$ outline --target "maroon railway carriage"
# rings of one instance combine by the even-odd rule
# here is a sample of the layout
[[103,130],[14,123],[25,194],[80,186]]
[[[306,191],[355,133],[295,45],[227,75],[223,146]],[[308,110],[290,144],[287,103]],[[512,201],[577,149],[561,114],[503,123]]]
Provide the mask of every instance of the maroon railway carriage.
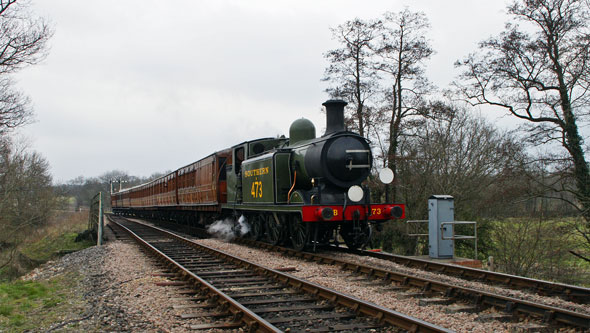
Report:
[[111,203],[114,212],[123,215],[159,219],[167,218],[186,223],[190,223],[192,219],[198,216],[195,212],[210,212],[221,213],[221,204],[227,202],[227,187],[225,173],[225,166],[227,159],[230,155],[230,150],[215,153],[195,162],[183,167],[153,181],[120,191],[111,195]]

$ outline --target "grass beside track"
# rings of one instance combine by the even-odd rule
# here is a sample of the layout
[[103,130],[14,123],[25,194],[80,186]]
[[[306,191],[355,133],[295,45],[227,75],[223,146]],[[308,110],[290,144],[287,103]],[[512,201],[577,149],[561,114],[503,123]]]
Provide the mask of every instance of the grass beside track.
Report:
[[83,301],[81,296],[75,294],[75,287],[81,279],[77,272],[66,272],[50,279],[33,281],[22,281],[17,278],[46,262],[57,259],[62,255],[95,245],[95,241],[89,240],[75,241],[77,234],[86,230],[88,221],[88,211],[81,212],[57,212],[53,218],[47,224],[28,231],[28,235],[19,246],[17,254],[11,264],[0,270],[0,332],[10,332],[37,331],[41,328],[49,328],[52,324],[59,323],[65,316],[78,312]]
[[48,280],[34,281],[17,281],[0,283],[0,332],[19,332],[32,330],[36,331],[43,327],[48,328],[53,324],[58,323],[64,319],[65,314],[71,314],[81,308],[82,298],[74,293],[74,286],[79,282],[79,276],[75,273],[67,273]]
[[95,241],[85,240],[78,242],[74,241],[78,235],[78,232],[64,232],[66,233],[44,237],[36,242],[29,245],[22,250],[22,253],[32,260],[43,263],[56,258],[64,254],[77,251],[95,245]]
[[[95,245],[95,241],[85,240],[78,242],[75,241],[77,235],[87,229],[88,219],[88,211],[80,212],[58,212],[45,224],[25,231],[27,236],[21,242],[18,246],[16,254],[10,264],[0,270],[0,282],[7,282],[27,273],[27,272],[48,261],[56,259],[65,254],[76,251]],[[0,252],[0,256],[5,255]]]

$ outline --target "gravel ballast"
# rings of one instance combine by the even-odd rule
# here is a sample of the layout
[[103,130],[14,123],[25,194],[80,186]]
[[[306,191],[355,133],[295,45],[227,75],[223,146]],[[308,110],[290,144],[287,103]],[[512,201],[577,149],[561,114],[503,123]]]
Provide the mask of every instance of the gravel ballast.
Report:
[[382,285],[371,285],[363,281],[357,281],[346,272],[334,265],[318,264],[314,262],[308,262],[301,259],[287,257],[265,250],[254,249],[249,247],[213,239],[196,240],[198,243],[218,249],[270,268],[296,267],[297,271],[290,274],[310,281],[343,293],[349,294],[356,297],[420,319],[447,328],[461,332],[502,332],[509,331],[512,325],[508,323],[495,322],[482,323],[475,320],[478,315],[463,312],[452,314],[445,313],[445,305],[419,306],[417,298],[398,299],[398,291],[392,291]]
[[[165,271],[133,243],[118,241],[111,241],[101,247],[94,247],[64,256],[60,260],[48,263],[23,278],[29,280],[46,279],[73,271],[82,276],[72,295],[82,300],[57,322],[48,327],[39,328],[39,331],[80,332],[128,331],[133,332],[189,332],[190,325],[201,324],[203,320],[179,318],[180,314],[187,313],[186,309],[177,309],[173,306],[191,304],[187,296],[180,293],[186,287],[157,285],[158,282],[169,281],[168,277],[157,274]],[[399,297],[403,290],[394,290],[389,286],[368,281],[350,274],[333,265],[319,264],[285,256],[266,250],[262,250],[214,239],[197,240],[197,242],[274,269],[295,267],[296,271],[289,273],[298,277],[417,318],[460,332],[502,332],[520,330],[515,324],[496,321],[480,322],[475,319],[480,315],[465,312],[447,313],[448,305],[419,305],[419,299]],[[451,283],[460,282],[462,286],[529,299],[536,299],[541,297],[517,291],[506,289],[409,268],[374,258],[360,258],[352,255],[334,254],[349,261],[362,261],[378,267],[414,274]],[[548,304],[562,307],[566,306],[576,311],[588,311],[587,307],[547,297],[543,300]],[[190,313],[199,312],[191,308]]]
[[[47,327],[39,327],[38,332],[52,331],[57,332],[191,332],[190,325],[203,323],[194,319],[180,320],[178,316],[187,310],[175,310],[172,305],[186,305],[191,304],[186,295],[179,294],[183,287],[176,286],[160,286],[155,283],[169,281],[168,277],[158,276],[163,271],[152,259],[141,251],[138,245],[119,241],[112,241],[101,247],[93,247],[67,255],[56,261],[50,262],[26,275],[23,280],[34,280],[47,279],[69,272],[76,272],[82,277],[72,292],[71,297],[79,299],[78,305],[62,316],[61,320]],[[189,310],[192,314],[199,311]]]
[[[268,250],[253,248],[216,239],[194,240],[204,245],[209,246],[271,268],[296,267],[298,271],[289,273],[296,276],[330,288],[418,318],[440,326],[461,332],[490,332],[523,331],[523,324],[497,321],[483,322],[476,320],[481,314],[461,312],[457,313],[448,313],[449,305],[419,305],[420,299],[416,298],[404,298],[402,290],[393,290],[389,287],[364,281],[364,279],[351,276],[349,272],[343,271],[338,266],[305,261],[301,259],[288,257]],[[482,283],[466,280],[406,267],[392,262],[374,258],[361,257],[349,254],[333,253],[327,256],[332,256],[352,262],[371,265],[377,267],[450,283],[473,289],[496,293],[503,295],[537,302],[540,301],[548,305],[560,307],[583,313],[589,313],[589,306],[577,304],[553,297],[545,297],[521,291],[492,286]],[[489,309],[482,314],[494,314],[497,310]]]

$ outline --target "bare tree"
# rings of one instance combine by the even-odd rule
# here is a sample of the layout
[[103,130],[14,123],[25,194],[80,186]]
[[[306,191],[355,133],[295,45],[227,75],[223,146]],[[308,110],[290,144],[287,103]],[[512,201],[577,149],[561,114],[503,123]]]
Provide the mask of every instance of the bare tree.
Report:
[[523,150],[512,133],[501,131],[481,117],[469,114],[465,109],[439,101],[437,108],[431,111],[436,114],[434,119],[428,119],[415,135],[403,141],[400,150],[407,158],[400,161],[400,177],[403,197],[413,214],[412,218],[421,219],[427,217],[427,208],[425,204],[429,196],[436,193],[453,194],[457,207],[456,211],[462,213],[464,219],[483,215],[493,204],[489,198],[495,196],[494,191],[503,191],[506,184],[512,183],[519,176],[512,171],[520,170],[523,157]]
[[[457,219],[476,219],[480,222],[483,216],[502,216],[512,211],[508,208],[511,202],[525,194],[528,185],[519,173],[523,152],[521,147],[512,133],[501,131],[483,118],[471,114],[467,110],[443,101],[435,102],[430,112],[432,117],[426,119],[413,136],[404,136],[400,143],[399,152],[405,158],[398,161],[399,199],[407,205],[409,219],[426,219],[428,215],[427,199],[433,194],[448,194],[455,197],[455,210]],[[397,224],[386,226],[385,233],[381,239],[382,244],[392,243],[399,253],[408,254],[416,254],[416,240],[405,236],[405,226],[401,227]],[[485,231],[480,224],[478,228],[480,251],[485,248]],[[465,250],[472,245],[466,242]]]
[[[387,150],[384,161],[396,174],[397,170],[397,156],[400,137],[404,132],[408,133],[411,129],[417,127],[409,119],[420,122],[426,110],[424,96],[433,89],[424,75],[425,62],[434,52],[425,36],[430,26],[424,13],[414,12],[406,9],[397,13],[385,13],[381,32],[379,47],[376,51],[378,56],[377,69],[384,74],[383,80],[384,102],[382,107],[383,117],[388,125],[386,142]],[[393,186],[393,199],[396,200],[396,186]]]
[[373,62],[374,52],[374,47],[381,24],[378,20],[363,21],[357,18],[340,25],[332,30],[333,37],[342,47],[328,51],[325,56],[331,64],[326,68],[323,80],[328,81],[333,85],[326,90],[333,97],[346,99],[354,110],[352,118],[361,136],[368,136],[368,123],[372,113],[368,102],[377,93],[377,73]]
[[0,138],[0,268],[11,262],[20,243],[30,229],[46,222],[50,215],[55,203],[52,186],[52,179],[49,173],[49,166],[46,160],[38,153],[29,151],[26,145],[14,143],[6,136]]
[[537,144],[556,142],[565,148],[569,156],[571,174],[576,180],[576,196],[579,202],[579,208],[590,222],[590,172],[585,157],[582,138],[579,133],[580,122],[587,122],[589,113],[590,63],[590,35],[587,24],[589,16],[588,3],[578,0],[534,0],[514,2],[508,9],[510,14],[528,26],[526,31],[518,25],[507,24],[505,32],[480,44],[480,51],[457,64],[466,70],[461,77],[466,83],[457,85],[469,102],[476,104],[484,104],[501,107],[517,118],[529,121],[526,125],[531,140]]
[[11,80],[5,77],[0,77],[0,135],[4,134],[7,130],[27,124],[32,117],[33,112],[30,106],[30,102],[29,98],[18,91],[16,91],[12,88],[13,84]]
[[1,0],[0,5],[0,135],[12,128],[20,126],[30,121],[32,115],[32,111],[29,100],[26,96],[12,88],[13,83],[9,76],[28,65],[35,64],[46,57],[47,42],[52,35],[52,31],[49,25],[41,18],[35,18],[29,11],[29,3],[25,0]]
[[13,5],[16,1],[17,0],[0,0],[0,15],[2,15],[4,11],[8,9],[9,6]]
[[[457,64],[466,70],[461,77],[466,83],[456,84],[469,102],[500,107],[519,119],[525,120],[529,138],[535,144],[556,143],[565,148],[566,158],[552,159],[562,174],[575,180],[575,187],[554,188],[555,191],[569,191],[575,195],[576,201],[571,203],[580,211],[587,221],[584,235],[588,236],[590,231],[590,170],[586,160],[582,137],[579,132],[579,127],[589,120],[590,94],[590,32],[588,26],[590,10],[588,1],[579,0],[517,0],[508,7],[508,13],[526,26],[507,24],[503,33],[480,44],[480,51]],[[569,184],[561,180],[558,184]]]

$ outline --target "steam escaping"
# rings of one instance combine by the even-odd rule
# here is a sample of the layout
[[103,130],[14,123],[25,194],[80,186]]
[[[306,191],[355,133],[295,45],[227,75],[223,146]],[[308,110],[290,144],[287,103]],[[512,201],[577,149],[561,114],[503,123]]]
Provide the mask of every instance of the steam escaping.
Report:
[[247,220],[242,214],[237,222],[232,218],[227,218],[223,220],[218,220],[208,227],[208,232],[215,237],[226,241],[230,241],[235,238],[242,236],[249,232],[250,228],[247,222]]

